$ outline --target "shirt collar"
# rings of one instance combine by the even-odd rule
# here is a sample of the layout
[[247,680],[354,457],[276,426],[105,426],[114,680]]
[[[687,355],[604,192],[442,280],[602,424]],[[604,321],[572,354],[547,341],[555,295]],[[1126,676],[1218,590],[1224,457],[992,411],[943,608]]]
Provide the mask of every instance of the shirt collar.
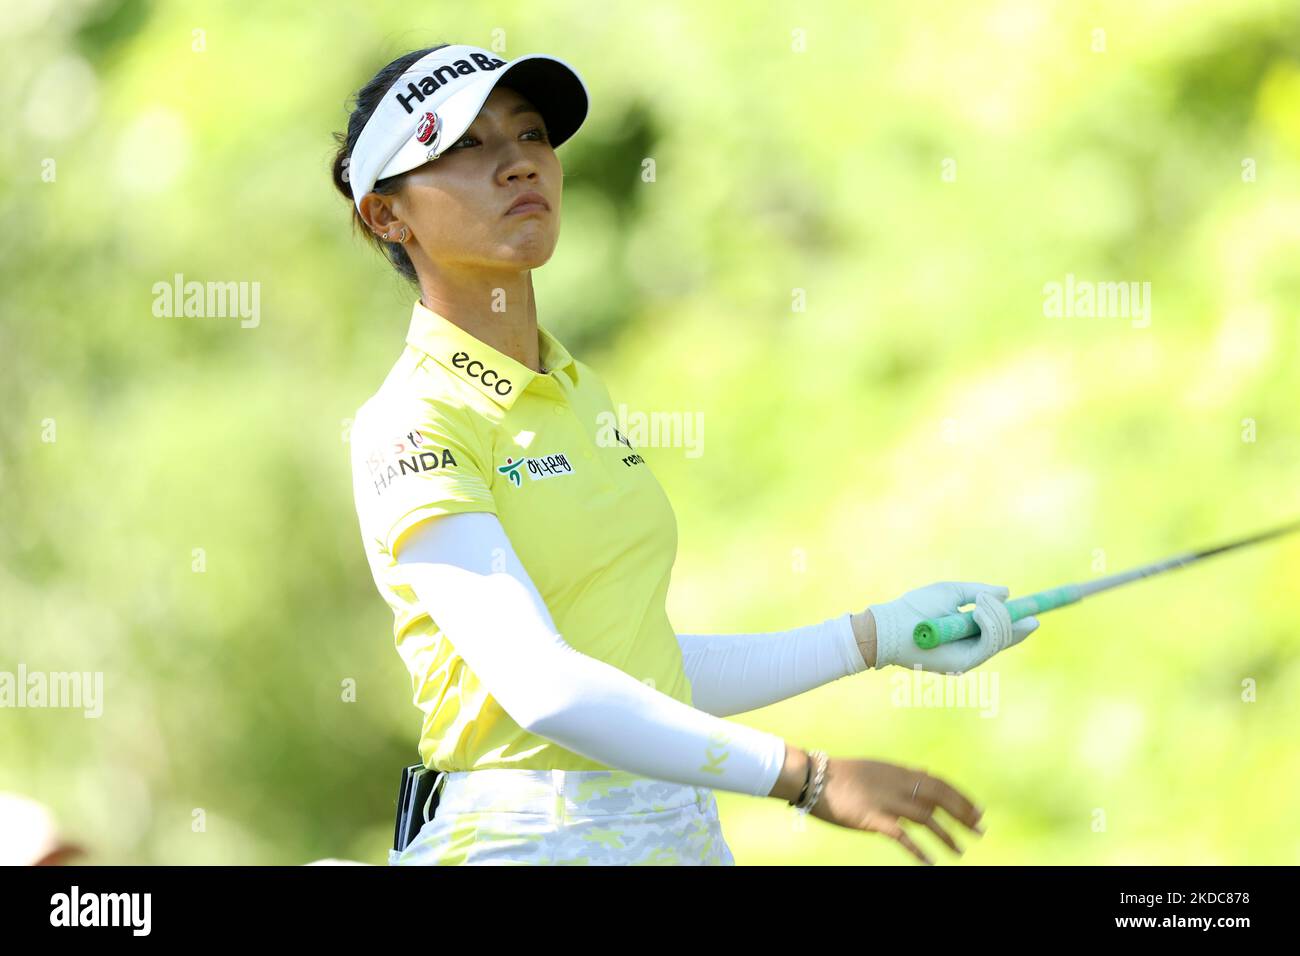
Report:
[[[427,308],[416,299],[406,342],[431,356],[450,371],[508,410],[519,395],[526,390],[535,378],[545,378],[517,361],[483,342],[449,320]],[[567,374],[572,382],[577,383],[578,373],[576,362],[556,337],[538,323],[540,363],[551,372]]]

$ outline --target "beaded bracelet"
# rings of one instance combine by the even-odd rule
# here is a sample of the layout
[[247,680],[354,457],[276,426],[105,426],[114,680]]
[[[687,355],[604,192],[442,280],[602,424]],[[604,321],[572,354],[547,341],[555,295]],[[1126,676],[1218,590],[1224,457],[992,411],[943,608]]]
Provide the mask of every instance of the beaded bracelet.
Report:
[[808,792],[811,780],[813,763],[811,752],[806,763],[805,779],[799,793],[795,799],[787,802],[792,807],[799,805],[804,799]]
[[[817,764],[816,773],[812,780],[811,794],[808,790],[807,782],[795,805],[799,813],[807,814],[817,802],[824,788],[828,757],[823,751],[810,751],[809,769],[811,770],[812,758],[816,758]],[[807,793],[807,800],[803,799]]]

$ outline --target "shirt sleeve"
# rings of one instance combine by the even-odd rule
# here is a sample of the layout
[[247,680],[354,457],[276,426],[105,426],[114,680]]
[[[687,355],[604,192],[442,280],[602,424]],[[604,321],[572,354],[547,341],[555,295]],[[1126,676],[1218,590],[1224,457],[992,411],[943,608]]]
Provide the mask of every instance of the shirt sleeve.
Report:
[[783,768],[786,746],[781,737],[710,715],[654,689],[616,667],[575,650],[557,632],[549,612],[494,514],[452,515],[422,525],[410,534],[397,565],[423,606],[499,704],[523,728],[604,765],[656,779],[768,797]]
[[735,634],[677,634],[686,675],[691,684],[693,705],[715,716],[723,717],[760,708],[867,669],[852,627],[851,612],[822,622],[785,631]]
[[352,467],[356,507],[363,535],[378,541],[385,552],[395,555],[410,529],[430,517],[467,512],[497,512],[490,489],[492,456],[489,431],[475,420],[475,412],[439,399],[403,397],[373,400],[358,413],[352,429]]

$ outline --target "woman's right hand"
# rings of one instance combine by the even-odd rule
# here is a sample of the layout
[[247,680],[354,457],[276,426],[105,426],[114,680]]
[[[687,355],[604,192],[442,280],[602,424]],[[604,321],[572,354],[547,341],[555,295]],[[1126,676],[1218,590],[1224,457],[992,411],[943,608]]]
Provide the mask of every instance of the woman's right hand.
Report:
[[[983,811],[964,795],[946,782],[921,770],[873,760],[846,758],[828,758],[825,783],[820,797],[809,812],[820,819],[846,828],[880,833],[895,840],[925,864],[934,863],[901,827],[904,819],[924,825],[958,855],[964,851],[935,817],[935,809],[942,808],[955,820],[979,835],[984,832],[979,824]],[[789,779],[783,770],[783,779],[772,795],[794,800],[804,781],[803,763],[794,775],[798,782],[794,792],[777,793]]]
[[[1010,592],[1007,587],[973,582],[943,581],[910,591],[894,601],[868,606],[875,623],[876,642],[875,667],[880,668],[891,664],[933,672],[960,674],[973,669],[1003,650],[1021,642],[1038,628],[1040,622],[1032,616],[1013,622],[1004,603]],[[976,604],[973,617],[980,630],[979,635],[927,649],[917,647],[913,638],[914,627],[923,620],[955,614],[965,604]]]

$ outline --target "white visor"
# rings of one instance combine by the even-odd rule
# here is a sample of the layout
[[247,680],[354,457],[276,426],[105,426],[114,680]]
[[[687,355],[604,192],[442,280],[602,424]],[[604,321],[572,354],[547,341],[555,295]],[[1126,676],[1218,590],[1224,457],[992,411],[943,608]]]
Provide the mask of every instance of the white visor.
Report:
[[362,198],[372,190],[376,181],[411,170],[435,159],[460,140],[499,81],[509,76],[506,85],[517,90],[535,106],[545,120],[549,142],[556,148],[575,133],[586,117],[589,101],[586,87],[578,73],[563,60],[538,54],[523,56],[508,62],[483,49],[463,44],[439,48],[414,63],[392,84],[364,126],[351,153],[345,173],[359,212]]

